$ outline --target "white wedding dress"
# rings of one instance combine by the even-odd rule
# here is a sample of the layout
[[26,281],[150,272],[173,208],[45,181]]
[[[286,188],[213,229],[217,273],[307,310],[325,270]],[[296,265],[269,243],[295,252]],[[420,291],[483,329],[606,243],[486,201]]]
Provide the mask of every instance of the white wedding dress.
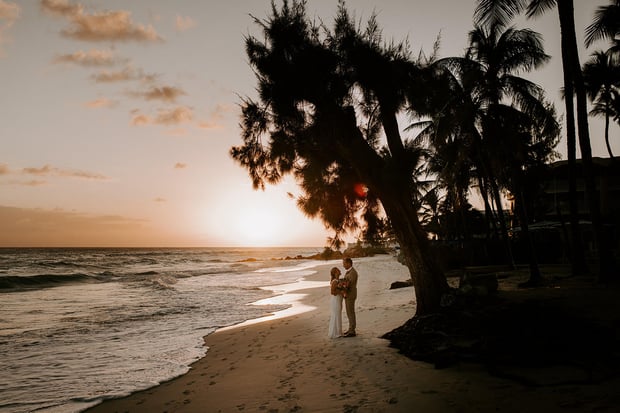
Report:
[[[330,295],[330,318],[328,336],[330,338],[339,338],[342,334],[342,319],[341,315],[342,311],[342,306],[343,298],[341,294],[335,295]],[[337,282],[335,280],[331,282]]]

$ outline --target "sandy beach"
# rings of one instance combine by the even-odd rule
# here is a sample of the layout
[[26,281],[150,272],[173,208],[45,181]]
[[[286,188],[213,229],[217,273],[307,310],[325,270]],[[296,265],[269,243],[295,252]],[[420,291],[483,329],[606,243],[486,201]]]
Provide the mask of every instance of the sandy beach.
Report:
[[[414,314],[414,291],[410,288],[389,290],[390,283],[408,278],[407,269],[389,255],[353,260],[359,275],[357,309],[357,338],[327,339],[329,316],[329,269],[334,263],[319,266],[317,274],[307,278],[308,284],[300,284],[301,289],[276,298],[282,300],[299,299],[292,308],[274,317],[219,330],[204,339],[208,349],[207,356],[195,363],[186,375],[122,399],[108,400],[88,412],[424,412],[620,412],[620,380],[616,377],[592,384],[577,381],[549,379],[541,386],[524,385],[517,381],[493,376],[480,364],[462,363],[443,369],[436,369],[430,364],[412,360],[398,353],[380,336],[401,325]],[[559,368],[546,370],[545,374],[561,378],[568,373]],[[343,311],[343,328],[348,325]]]

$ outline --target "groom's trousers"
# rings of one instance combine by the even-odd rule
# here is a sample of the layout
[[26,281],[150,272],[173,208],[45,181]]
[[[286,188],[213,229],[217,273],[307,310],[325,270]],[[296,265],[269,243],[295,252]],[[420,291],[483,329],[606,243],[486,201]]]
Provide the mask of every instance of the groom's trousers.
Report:
[[346,297],[348,298],[345,298],[345,304],[346,314],[348,319],[349,325],[347,332],[355,333],[356,329],[356,316],[354,307],[355,301],[355,297],[351,298]]

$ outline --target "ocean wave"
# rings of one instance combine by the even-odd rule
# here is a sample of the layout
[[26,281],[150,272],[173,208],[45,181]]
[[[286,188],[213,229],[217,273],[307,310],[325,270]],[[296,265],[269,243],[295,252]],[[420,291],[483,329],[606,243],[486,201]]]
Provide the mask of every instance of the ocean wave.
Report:
[[159,273],[156,271],[151,270],[149,271],[139,272],[135,274],[137,275],[156,275]]
[[63,285],[68,283],[89,282],[94,281],[94,278],[85,274],[77,273],[75,274],[43,274],[31,276],[0,276],[0,291],[13,290],[47,288]]
[[[244,249],[236,248],[206,249],[26,249],[2,250],[0,262],[0,295],[0,317],[4,334],[0,339],[0,357],[10,374],[0,378],[0,411],[81,411],[93,400],[124,395],[183,374],[206,350],[203,337],[217,328],[236,324],[287,308],[284,304],[246,305],[280,294],[260,287],[295,282],[305,269],[299,267],[304,261],[276,261],[272,258],[312,254],[313,249]],[[43,262],[56,264],[48,267],[37,265]],[[289,272],[279,271],[287,267],[296,269]],[[255,272],[267,266],[272,270]],[[39,299],[42,291],[47,299]]]
[[42,267],[50,268],[59,267],[78,267],[81,265],[76,263],[68,261],[58,260],[60,261],[50,261],[46,260],[44,261],[40,261],[35,263],[35,265]]
[[159,276],[161,277],[157,277],[150,280],[151,284],[154,288],[161,289],[165,289],[169,290],[174,289],[173,285],[177,283],[177,279],[173,276]]

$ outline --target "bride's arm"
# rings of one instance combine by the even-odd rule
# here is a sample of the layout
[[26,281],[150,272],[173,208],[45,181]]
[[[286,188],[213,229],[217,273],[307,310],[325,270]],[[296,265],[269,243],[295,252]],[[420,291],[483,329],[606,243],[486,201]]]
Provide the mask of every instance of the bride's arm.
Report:
[[338,282],[337,284],[337,280],[333,279],[335,280],[331,280],[330,285],[330,291],[331,295],[338,295],[339,293],[337,288]]

